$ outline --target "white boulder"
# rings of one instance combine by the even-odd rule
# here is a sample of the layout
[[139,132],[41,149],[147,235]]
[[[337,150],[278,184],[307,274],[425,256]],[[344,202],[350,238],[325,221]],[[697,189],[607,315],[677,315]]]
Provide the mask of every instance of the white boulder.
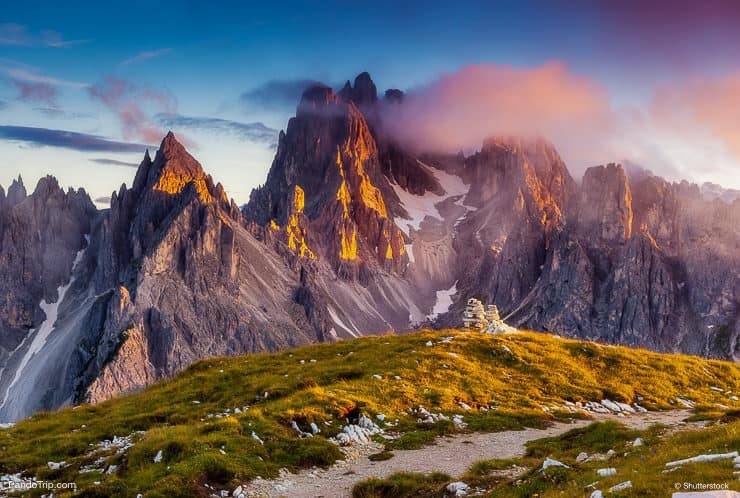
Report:
[[252,431],[251,436],[251,437],[262,445],[264,445],[264,443],[254,431]]
[[735,452],[720,454],[709,454],[701,455],[681,460],[669,462],[664,465],[667,467],[674,467],[683,465],[689,463],[694,463],[709,462],[719,460],[732,458],[734,459],[738,457],[738,451],[733,451]]
[[620,405],[613,401],[608,399],[601,400],[601,404],[610,411],[616,413],[618,413],[622,411]]
[[621,491],[632,488],[632,482],[630,481],[626,481],[611,487],[608,491],[613,492]]
[[543,463],[541,470],[544,470],[550,467],[556,467],[570,468],[570,467],[563,463],[559,461],[547,457]]
[[460,481],[456,481],[451,483],[446,486],[446,490],[451,493],[457,497],[465,496],[468,491],[469,485],[464,482]]

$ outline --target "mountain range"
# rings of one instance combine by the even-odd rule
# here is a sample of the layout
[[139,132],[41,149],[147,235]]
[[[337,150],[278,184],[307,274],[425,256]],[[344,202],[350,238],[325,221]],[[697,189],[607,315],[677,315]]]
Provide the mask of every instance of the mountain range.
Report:
[[110,209],[97,210],[84,189],[63,191],[53,177],[42,178],[30,195],[19,178],[0,194],[0,422],[21,419],[38,410],[89,401],[98,402],[172,376],[200,358],[270,350],[423,327],[457,326],[469,296],[497,305],[510,325],[577,338],[734,360],[740,359],[740,198],[718,186],[669,182],[648,172],[611,164],[591,167],[577,183],[552,145],[542,138],[491,137],[472,155],[422,151],[396,140],[385,125],[388,108],[403,102],[404,92],[389,89],[381,99],[370,76],[364,72],[337,92],[320,84],[306,89],[279,142],[266,182],[252,192],[248,205],[238,207],[170,131],[153,157],[146,153],[131,184],[112,194]]

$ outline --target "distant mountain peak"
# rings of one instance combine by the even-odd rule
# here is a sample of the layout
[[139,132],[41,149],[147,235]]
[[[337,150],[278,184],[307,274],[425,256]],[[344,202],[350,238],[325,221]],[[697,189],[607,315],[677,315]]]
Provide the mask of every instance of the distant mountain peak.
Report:
[[21,176],[19,175],[17,180],[14,179],[9,188],[7,194],[7,201],[10,206],[16,205],[27,197],[27,192],[25,187]]

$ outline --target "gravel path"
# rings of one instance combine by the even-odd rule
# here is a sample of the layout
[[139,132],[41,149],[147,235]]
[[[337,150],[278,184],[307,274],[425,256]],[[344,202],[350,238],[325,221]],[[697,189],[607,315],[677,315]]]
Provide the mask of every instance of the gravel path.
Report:
[[[527,441],[559,435],[569,430],[590,424],[594,420],[578,420],[571,423],[558,423],[546,429],[530,429],[492,433],[474,433],[457,435],[438,439],[436,444],[418,450],[394,451],[394,456],[387,461],[372,462],[366,457],[381,450],[383,446],[375,443],[360,447],[351,447],[346,449],[347,460],[338,462],[327,470],[315,469],[294,474],[284,472],[279,478],[272,480],[256,479],[243,488],[248,497],[335,498],[350,497],[353,484],[370,477],[386,477],[394,473],[403,471],[428,473],[436,471],[444,472],[454,477],[462,474],[475,462],[486,459],[519,457],[524,455]],[[658,422],[673,427],[700,427],[702,424],[689,424],[682,422],[691,413],[685,409],[666,412],[652,412],[624,417],[609,415],[596,415],[595,420],[616,420],[631,428],[643,430]]]

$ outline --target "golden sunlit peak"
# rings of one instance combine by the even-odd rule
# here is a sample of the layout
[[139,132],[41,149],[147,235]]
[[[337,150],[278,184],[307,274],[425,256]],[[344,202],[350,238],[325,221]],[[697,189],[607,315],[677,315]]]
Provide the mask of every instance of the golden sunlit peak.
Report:
[[158,182],[154,185],[153,190],[163,192],[174,195],[181,193],[189,183],[193,183],[201,199],[205,202],[211,202],[213,199],[208,189],[205,178],[193,178],[166,170],[161,175]]

